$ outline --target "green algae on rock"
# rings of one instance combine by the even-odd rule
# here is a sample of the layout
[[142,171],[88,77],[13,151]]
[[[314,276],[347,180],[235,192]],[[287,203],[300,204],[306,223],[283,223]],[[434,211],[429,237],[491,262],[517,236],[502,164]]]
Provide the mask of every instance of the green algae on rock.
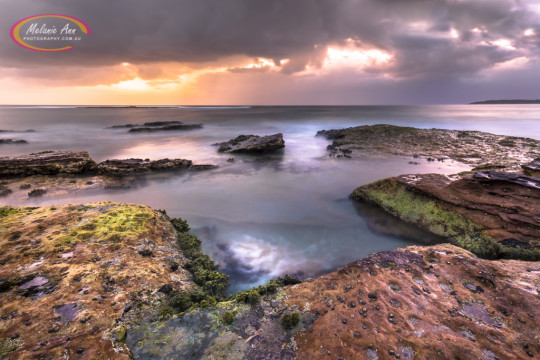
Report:
[[[177,234],[168,217],[162,213],[140,205],[101,202],[92,204],[31,208],[0,207],[0,244],[2,251],[0,258],[0,329],[1,353],[7,359],[76,356],[82,359],[129,359],[132,353],[124,343],[129,328],[120,319],[129,320],[131,311],[128,307],[140,292],[149,293],[146,307],[151,313],[167,295],[157,291],[166,283],[172,290],[189,292],[198,287],[191,279],[191,274],[183,268],[188,261],[179,249]],[[139,253],[148,250],[155,256],[145,257]],[[173,269],[171,262],[180,265]]]
[[359,187],[350,195],[352,199],[366,201],[374,204],[406,222],[414,224],[436,235],[444,238],[482,257],[491,259],[502,258],[513,258],[527,260],[540,260],[540,223],[537,218],[540,211],[540,190],[511,182],[497,181],[485,181],[481,182],[471,178],[452,181],[445,176],[436,174],[406,175],[385,179]]

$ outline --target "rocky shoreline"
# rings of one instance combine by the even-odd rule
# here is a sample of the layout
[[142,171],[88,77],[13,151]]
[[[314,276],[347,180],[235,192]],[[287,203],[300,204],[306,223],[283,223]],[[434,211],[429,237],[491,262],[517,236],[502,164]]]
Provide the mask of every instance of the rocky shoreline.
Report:
[[[139,205],[104,202],[43,207],[0,207],[0,358],[157,359],[482,359],[529,359],[540,355],[540,339],[535,330],[540,314],[540,180],[537,173],[540,154],[540,141],[478,132],[412,128],[376,125],[318,132],[334,142],[327,148],[334,157],[379,156],[425,157],[434,161],[452,159],[475,167],[472,171],[449,177],[437,174],[403,175],[360,186],[351,193],[352,199],[374,205],[405,222],[452,243],[433,246],[416,246],[373,254],[329,274],[301,282],[289,275],[264,285],[227,297],[228,278],[201,249],[201,241],[189,232],[189,225],[182,219],[170,219],[165,212]],[[143,175],[178,170],[205,170],[213,165],[194,165],[190,160],[178,159],[145,160],[141,159],[107,160],[98,164],[84,152],[44,152],[18,157],[0,158],[0,195],[11,196],[11,192],[40,195],[50,187],[71,192],[77,189],[102,188],[124,189]],[[284,148],[283,134],[265,136],[243,135],[220,144],[220,151],[259,154]],[[170,125],[152,122],[150,128]]]
[[191,160],[181,159],[162,159],[158,160],[140,159],[119,159],[108,160],[98,163],[91,158],[87,152],[61,151],[45,151],[22,156],[8,157],[0,157],[0,196],[12,195],[17,196],[40,196],[48,192],[63,192],[72,193],[78,191],[91,189],[124,190],[137,187],[144,182],[146,176],[151,176],[165,172],[210,170],[218,167],[214,165],[194,164]]
[[540,286],[540,263],[510,260],[490,261],[480,259],[460,248],[449,245],[414,247],[373,254],[327,275],[301,283],[291,278],[282,279],[228,298],[224,296],[228,278],[215,270],[213,262],[200,251],[200,240],[186,232],[189,228],[185,221],[168,218],[165,213],[137,205],[101,202],[87,204],[34,208],[0,207],[0,240],[3,251],[0,260],[0,355],[6,359],[75,357],[81,359],[276,359],[341,359],[446,358],[525,359],[540,353],[537,335],[532,331],[540,314],[537,304]]

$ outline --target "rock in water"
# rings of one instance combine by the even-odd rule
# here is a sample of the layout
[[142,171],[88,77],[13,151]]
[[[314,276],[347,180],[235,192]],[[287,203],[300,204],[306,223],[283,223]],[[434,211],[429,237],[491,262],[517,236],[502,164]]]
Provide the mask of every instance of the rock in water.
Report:
[[285,143],[282,132],[277,134],[264,136],[250,135],[241,135],[224,143],[219,143],[219,152],[238,153],[266,153],[275,151],[285,147]]
[[389,213],[405,221],[444,238],[484,258],[509,258],[540,261],[540,196],[539,179],[517,174],[493,172],[478,172],[474,177],[461,179],[454,181],[443,175],[435,174],[402,175],[397,177],[385,179],[359,187],[351,194],[351,198],[375,204]]
[[43,151],[45,152],[34,153],[27,155],[12,157],[0,157],[0,177],[17,177],[36,175],[75,174],[80,174],[96,170],[96,163],[89,156],[87,152],[57,151]]
[[99,173],[104,175],[123,176],[131,174],[148,172],[153,171],[160,171],[182,169],[190,168],[192,165],[192,161],[183,159],[162,159],[154,161],[139,159],[135,159],[116,160],[107,160],[97,165]]
[[126,128],[131,129],[127,132],[148,132],[163,131],[184,130],[188,130],[199,129],[203,127],[203,124],[192,124],[184,123],[180,121],[157,121],[153,122],[147,122],[143,124],[133,124],[117,125],[110,127],[111,129]]
[[25,144],[29,143],[25,140],[21,139],[22,140],[5,139],[0,139],[0,144]]

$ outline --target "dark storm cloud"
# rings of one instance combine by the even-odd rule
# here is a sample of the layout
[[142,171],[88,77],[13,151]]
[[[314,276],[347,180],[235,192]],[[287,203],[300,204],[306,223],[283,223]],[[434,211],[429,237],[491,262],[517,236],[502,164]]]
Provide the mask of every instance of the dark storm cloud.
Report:
[[[37,68],[73,65],[91,67],[108,66],[126,62],[137,64],[171,61],[186,63],[205,63],[236,55],[273,59],[277,63],[282,59],[291,59],[282,69],[287,74],[302,71],[307,63],[317,67],[324,58],[326,46],[343,44],[348,37],[367,48],[376,48],[392,53],[395,60],[391,65],[381,70],[399,77],[429,76],[433,74],[470,74],[493,65],[529,53],[536,54],[539,42],[538,37],[524,39],[523,30],[530,28],[540,28],[537,14],[526,9],[532,2],[513,0],[263,0],[158,0],[154,1],[110,0],[77,1],[73,0],[34,0],[22,1],[2,0],[0,48],[0,66],[19,68]],[[78,17],[90,26],[93,34],[73,51],[47,54],[26,50],[14,44],[8,36],[10,26],[21,18],[40,13],[58,13]],[[513,39],[518,46],[516,50],[510,51],[489,43],[501,38]],[[410,24],[426,22],[428,26],[422,34],[411,30]],[[453,28],[461,34],[459,39],[444,37]],[[471,32],[474,27],[486,30],[479,34]]]

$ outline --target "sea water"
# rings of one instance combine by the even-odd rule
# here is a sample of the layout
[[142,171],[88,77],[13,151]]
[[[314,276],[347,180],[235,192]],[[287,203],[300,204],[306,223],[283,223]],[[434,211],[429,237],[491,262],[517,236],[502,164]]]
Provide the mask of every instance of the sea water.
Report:
[[[415,159],[419,164],[410,164],[409,158],[357,158],[353,160],[330,158],[326,149],[330,141],[315,136],[318,130],[377,124],[481,131],[540,139],[540,105],[445,105],[441,106],[368,106],[346,107],[333,106],[263,107],[250,106],[236,107],[44,107],[0,106],[0,130],[36,130],[32,132],[0,133],[0,138],[25,139],[30,143],[22,145],[0,145],[0,156],[20,155],[46,150],[66,150],[87,151],[94,160],[134,158],[181,158],[193,160],[194,164],[214,164],[220,166],[214,170],[194,172],[179,172],[156,177],[131,190],[111,191],[86,191],[73,194],[47,194],[43,197],[26,199],[7,196],[0,199],[0,205],[31,206],[87,202],[104,200],[145,204],[157,209],[165,209],[170,216],[187,219],[194,233],[202,239],[204,251],[220,264],[222,270],[231,276],[231,292],[257,285],[286,273],[308,277],[331,271],[371,253],[417,244],[429,244],[437,241],[375,208],[354,202],[347,197],[356,187],[386,177],[410,173],[456,173],[470,168],[456,161],[428,162],[424,159]],[[259,156],[221,154],[213,144],[244,134],[268,135],[282,132],[287,145],[283,151],[271,155]],[[204,128],[190,131],[170,131],[146,133],[130,133],[125,129],[109,129],[113,125],[173,120],[204,124]]]

